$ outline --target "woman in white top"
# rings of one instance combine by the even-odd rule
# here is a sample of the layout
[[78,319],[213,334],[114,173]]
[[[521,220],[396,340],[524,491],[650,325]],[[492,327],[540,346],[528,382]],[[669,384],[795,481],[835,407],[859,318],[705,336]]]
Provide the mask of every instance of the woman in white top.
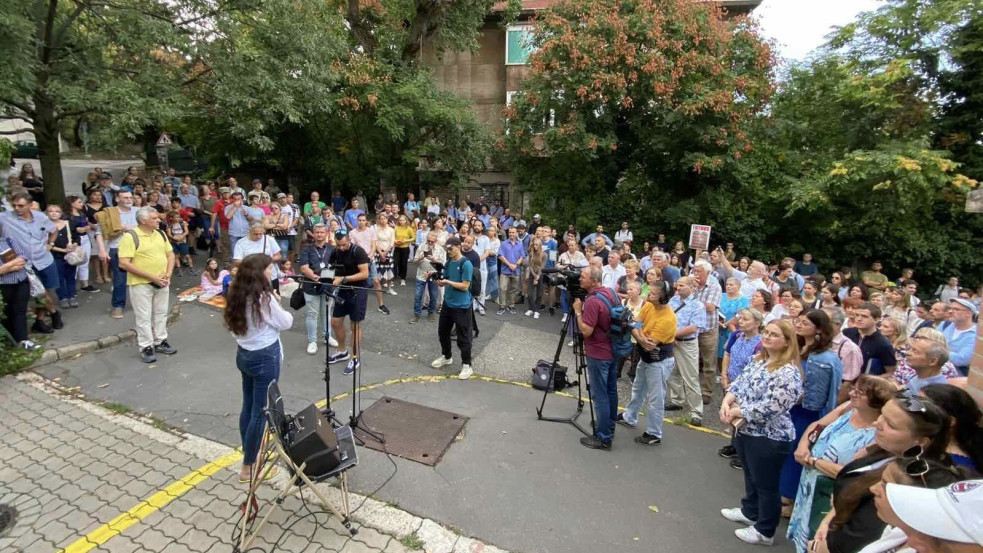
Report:
[[498,298],[499,292],[498,282],[499,278],[498,263],[498,256],[501,242],[498,236],[498,230],[494,226],[490,226],[486,233],[488,240],[488,247],[485,252],[485,257],[483,261],[488,273],[487,284],[487,290],[485,296],[481,301],[483,303],[494,298]]
[[[472,231],[475,238],[475,243],[473,247],[473,251],[478,254],[481,259],[485,259],[487,250],[489,249],[490,244],[484,228],[484,224],[479,220],[475,220],[472,226]],[[487,292],[488,270],[486,264],[481,263],[479,268],[480,274],[480,297],[484,298]]]
[[[265,425],[263,410],[266,400],[267,389],[271,381],[278,380],[283,355],[279,332],[289,329],[293,323],[293,316],[280,306],[280,296],[272,289],[273,269],[273,258],[261,253],[247,255],[242,261],[228,292],[224,320],[227,327],[236,337],[238,346],[236,364],[241,373],[243,396],[242,410],[239,419],[239,427],[243,450],[243,463],[240,473],[240,483],[249,483],[261,470],[253,471]],[[272,477],[277,471],[272,469],[267,477]]]

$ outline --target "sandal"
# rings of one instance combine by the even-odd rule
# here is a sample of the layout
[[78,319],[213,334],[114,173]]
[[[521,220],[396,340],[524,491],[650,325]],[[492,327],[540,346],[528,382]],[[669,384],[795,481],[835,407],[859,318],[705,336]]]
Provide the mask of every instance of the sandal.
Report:
[[[268,472],[263,480],[267,481],[279,475],[280,470],[278,465],[274,465],[270,471]],[[240,473],[239,480],[239,484],[250,484],[250,477],[243,478]]]

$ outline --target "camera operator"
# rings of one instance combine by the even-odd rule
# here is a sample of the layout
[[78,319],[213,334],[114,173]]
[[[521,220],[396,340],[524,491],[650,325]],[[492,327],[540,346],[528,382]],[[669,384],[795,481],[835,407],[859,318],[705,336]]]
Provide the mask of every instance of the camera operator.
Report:
[[[348,360],[344,375],[352,375],[360,366],[360,347],[361,339],[360,322],[365,319],[367,300],[367,287],[369,283],[369,258],[366,251],[351,241],[348,231],[340,229],[334,234],[336,247],[329,255],[328,265],[337,269],[333,284],[343,286],[338,295],[340,301],[334,305],[331,322],[332,328],[340,349],[329,357],[329,364]],[[350,318],[352,331],[352,353],[346,347],[346,332],[343,321],[346,316]]]
[[474,277],[474,268],[471,262],[463,256],[461,247],[462,243],[459,237],[450,237],[445,244],[449,258],[444,268],[443,274],[444,278],[438,281],[439,285],[445,287],[443,306],[440,312],[438,331],[442,355],[432,362],[432,367],[439,368],[452,364],[451,351],[451,328],[456,325],[458,346],[461,352],[462,366],[458,379],[467,380],[473,373],[471,365],[472,322],[473,318],[470,285]]
[[[579,251],[577,241],[571,236],[566,243],[567,248],[565,252],[559,256],[557,265],[560,270],[573,270],[580,271],[589,265],[588,261],[584,254]],[[563,314],[561,322],[566,324],[570,308],[570,302],[568,290],[564,289],[561,292],[561,302]]]
[[[307,353],[313,355],[318,352],[318,330],[319,324],[323,324],[326,332],[329,332],[329,344],[334,347],[338,347],[338,343],[330,334],[330,326],[327,314],[327,302],[324,296],[324,285],[305,282],[302,286],[306,308],[306,315],[305,319],[308,343]],[[323,222],[315,224],[312,230],[313,241],[306,244],[301,252],[299,260],[301,274],[309,279],[316,280],[322,277],[323,272],[329,269],[328,261],[334,249],[328,242],[328,228]]]
[[581,444],[592,449],[610,450],[617,413],[617,374],[610,339],[607,334],[611,325],[611,317],[607,305],[597,296],[604,293],[612,305],[618,305],[618,300],[611,289],[601,285],[602,269],[593,266],[582,269],[580,279],[580,285],[587,294],[585,302],[578,298],[573,301],[573,309],[580,332],[583,335],[592,402],[595,410],[596,422],[595,432],[593,436],[581,438]]
[[431,263],[445,264],[446,260],[446,251],[438,245],[436,232],[428,232],[425,244],[419,248],[413,260],[417,264],[417,268],[414,303],[414,315],[409,324],[414,324],[421,320],[423,295],[425,291],[429,293],[428,320],[433,321],[439,297],[437,283],[433,277],[434,269]]

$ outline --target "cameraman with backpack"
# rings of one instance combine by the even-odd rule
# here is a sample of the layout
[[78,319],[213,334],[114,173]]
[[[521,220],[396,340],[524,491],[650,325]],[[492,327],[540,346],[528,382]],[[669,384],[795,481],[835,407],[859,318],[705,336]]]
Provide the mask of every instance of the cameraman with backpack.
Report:
[[[612,342],[608,334],[612,325],[612,320],[609,305],[621,305],[612,290],[601,285],[603,272],[600,268],[592,266],[582,269],[580,279],[580,285],[587,293],[586,300],[582,302],[579,298],[573,301],[573,309],[580,332],[583,336],[591,396],[595,412],[596,422],[595,432],[593,436],[581,438],[581,444],[592,449],[610,450],[618,407],[616,359],[613,353]],[[600,296],[606,296],[606,301]]]

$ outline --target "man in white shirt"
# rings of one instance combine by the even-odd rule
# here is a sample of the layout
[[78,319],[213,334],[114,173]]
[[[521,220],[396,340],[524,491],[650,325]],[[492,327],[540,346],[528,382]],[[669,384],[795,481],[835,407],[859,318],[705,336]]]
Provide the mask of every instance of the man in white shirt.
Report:
[[633,233],[629,228],[629,224],[627,221],[623,221],[621,225],[621,229],[615,233],[614,241],[616,246],[620,246],[625,243],[628,243],[630,246],[633,242]]
[[288,237],[288,252],[280,252],[294,258],[295,256],[297,228],[300,220],[300,215],[288,201],[287,194],[280,192],[275,196],[283,214],[287,216],[289,222]]
[[616,251],[611,251],[608,257],[608,264],[603,268],[601,285],[609,288],[617,294],[618,282],[621,277],[626,275],[626,271],[623,265],[620,264],[620,254]]
[[265,228],[262,222],[257,221],[250,224],[249,235],[236,242],[233,255],[233,264],[238,266],[243,258],[251,254],[264,253],[272,258],[274,262],[272,266],[273,271],[271,283],[274,289],[279,292],[279,280],[280,276],[279,263],[282,259],[282,255],[279,246],[275,240],[265,234]]
[[[378,310],[382,313],[388,315],[390,314],[389,308],[385,306],[379,277],[376,262],[377,236],[375,228],[368,226],[367,217],[364,212],[357,214],[357,226],[349,231],[349,236],[352,242],[364,250],[368,256],[370,261],[369,268],[369,279],[375,292],[378,304]],[[357,202],[353,200],[353,209],[357,208]]]

